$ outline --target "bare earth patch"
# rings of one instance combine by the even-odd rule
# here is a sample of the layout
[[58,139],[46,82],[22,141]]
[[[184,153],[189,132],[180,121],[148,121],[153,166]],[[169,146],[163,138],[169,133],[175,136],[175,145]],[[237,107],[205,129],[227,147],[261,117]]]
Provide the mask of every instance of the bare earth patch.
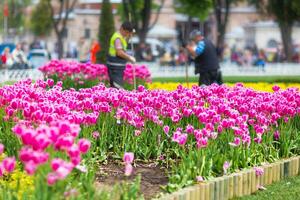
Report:
[[141,183],[140,187],[145,199],[150,199],[156,197],[159,193],[163,192],[160,187],[167,184],[168,180],[166,175],[164,169],[157,166],[153,163],[148,164],[140,163],[135,163],[133,173],[130,177],[124,177],[124,165],[116,163],[110,163],[106,165],[101,165],[98,172],[96,176],[96,183],[97,187],[106,188],[110,189],[114,185],[123,181],[133,181],[137,175],[141,174]]

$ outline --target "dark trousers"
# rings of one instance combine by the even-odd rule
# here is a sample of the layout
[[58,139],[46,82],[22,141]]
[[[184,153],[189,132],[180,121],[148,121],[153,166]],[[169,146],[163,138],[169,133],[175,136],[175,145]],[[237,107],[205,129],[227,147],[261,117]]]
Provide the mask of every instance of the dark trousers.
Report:
[[224,83],[222,82],[222,78],[221,71],[219,70],[215,70],[211,71],[206,71],[200,72],[199,82],[199,86],[204,85],[210,85],[214,83],[220,84]]
[[125,67],[115,66],[107,64],[108,69],[108,73],[110,82],[110,87],[119,88],[119,89],[124,87],[124,83],[123,78]]

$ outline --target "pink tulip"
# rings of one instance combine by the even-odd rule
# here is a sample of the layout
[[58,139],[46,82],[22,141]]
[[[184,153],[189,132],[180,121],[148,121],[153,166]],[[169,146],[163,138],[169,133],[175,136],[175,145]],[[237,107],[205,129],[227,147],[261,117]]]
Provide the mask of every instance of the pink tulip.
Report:
[[134,135],[137,136],[139,136],[141,134],[141,130],[135,130],[135,131]]
[[89,149],[91,145],[90,141],[89,141],[85,139],[80,139],[78,142],[79,151],[82,153],[87,153],[87,152]]
[[70,159],[72,164],[75,166],[80,164],[81,158],[82,157],[79,156],[75,157],[71,157]]
[[260,167],[254,167],[253,169],[255,170],[256,176],[262,176],[264,173],[264,169]]
[[22,148],[19,153],[19,159],[24,163],[29,162],[32,158],[32,149],[26,147],[22,147]]
[[178,130],[174,132],[172,137],[172,141],[177,142],[178,142],[181,135],[182,134],[181,131]]
[[36,134],[33,130],[27,129],[26,132],[25,130],[21,136],[21,138],[24,144],[27,145],[31,145],[32,143],[33,140],[34,142],[34,136],[35,138]]
[[49,186],[50,184],[50,186],[55,184],[57,182],[58,178],[56,174],[54,173],[49,173],[47,176],[47,182]]
[[241,142],[241,139],[239,137],[235,137],[234,140],[234,142],[232,143],[230,143],[230,145],[235,146],[239,146]]
[[64,162],[62,159],[58,158],[54,158],[51,162],[51,167],[53,171],[56,171]]
[[66,178],[70,173],[72,169],[66,166],[63,165],[61,166],[57,169],[56,170],[57,178],[60,180],[62,180]]
[[196,179],[197,182],[203,182],[204,180],[205,179],[201,176],[197,176]]
[[47,162],[49,158],[49,153],[42,151],[33,151],[31,156],[31,160],[32,160],[37,164],[39,165]]
[[192,134],[194,130],[194,127],[192,125],[188,124],[186,128],[186,132],[190,134]]
[[37,165],[32,161],[28,161],[30,162],[25,163],[25,170],[27,174],[32,175],[34,174],[37,168]]
[[274,133],[274,139],[278,141],[280,137],[280,133],[277,129]]
[[59,149],[65,149],[69,148],[73,145],[74,141],[74,137],[70,136],[66,136],[62,134],[62,136],[58,138],[58,139],[55,144],[55,147]]
[[230,162],[226,161],[225,161],[223,165],[223,168],[224,174],[227,174],[227,171],[230,166]]
[[0,143],[0,156],[4,151],[4,145]]
[[129,164],[133,162],[134,158],[134,153],[130,152],[125,152],[124,156],[123,157],[123,161],[127,164]]
[[47,83],[49,87],[51,87],[55,84],[54,83],[53,79],[47,79]]
[[274,92],[276,92],[280,90],[280,87],[278,85],[274,85],[272,88]]
[[74,144],[69,148],[68,149],[67,151],[69,156],[72,157],[76,157],[80,156],[80,152],[78,146]]
[[183,144],[184,146],[187,141],[187,134],[181,134],[178,139],[178,144],[183,146]]
[[258,143],[258,144],[262,143],[262,140],[261,135],[258,134],[258,137],[254,138],[254,142]]
[[2,163],[1,165],[0,163],[0,177],[2,177],[5,172],[5,170]]
[[92,134],[93,138],[96,139],[100,136],[99,132],[98,131],[94,131]]
[[10,173],[14,170],[16,165],[16,161],[14,157],[9,157],[5,158],[2,162],[4,169],[9,173]]

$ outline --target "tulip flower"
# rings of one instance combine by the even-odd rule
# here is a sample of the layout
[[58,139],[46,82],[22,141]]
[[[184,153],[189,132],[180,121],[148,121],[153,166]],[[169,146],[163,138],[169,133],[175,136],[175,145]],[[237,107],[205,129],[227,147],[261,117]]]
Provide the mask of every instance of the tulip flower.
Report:
[[130,152],[125,152],[124,156],[123,157],[123,161],[127,164],[131,164],[133,162],[134,158],[134,153]]
[[4,151],[4,145],[0,143],[0,156]]

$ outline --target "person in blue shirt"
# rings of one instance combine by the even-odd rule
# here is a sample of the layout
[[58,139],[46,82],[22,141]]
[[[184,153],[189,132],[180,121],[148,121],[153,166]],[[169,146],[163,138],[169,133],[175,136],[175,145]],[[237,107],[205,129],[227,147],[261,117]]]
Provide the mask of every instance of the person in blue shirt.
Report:
[[197,30],[193,30],[190,34],[190,39],[191,39],[193,43],[187,45],[186,47],[191,56],[193,57],[195,65],[195,74],[200,74],[199,81],[199,86],[202,85],[209,85],[214,83],[221,84],[222,84],[222,81],[220,68],[216,49],[215,47],[210,40],[207,39],[203,36],[201,31]]

